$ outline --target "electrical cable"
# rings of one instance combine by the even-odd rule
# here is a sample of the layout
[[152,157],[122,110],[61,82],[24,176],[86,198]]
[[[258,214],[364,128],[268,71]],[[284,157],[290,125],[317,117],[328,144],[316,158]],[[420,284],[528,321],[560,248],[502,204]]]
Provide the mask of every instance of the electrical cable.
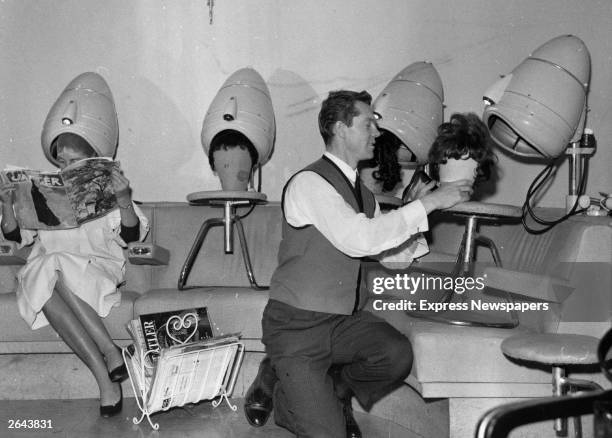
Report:
[[[521,219],[524,227],[530,234],[542,234],[548,231],[558,224],[566,220],[571,216],[585,212],[587,209],[578,209],[578,197],[583,194],[586,183],[588,171],[588,167],[585,160],[582,162],[581,177],[578,190],[578,195],[572,208],[569,212],[560,218],[553,220],[549,220],[543,219],[537,216],[531,204],[531,200],[551,176],[555,163],[555,159],[553,159],[547,165],[534,179],[529,188],[526,195],[525,201],[522,207],[522,215]],[[527,215],[537,223],[545,226],[539,229],[531,228],[527,223]]]
[[[261,165],[257,165],[258,174],[258,185],[257,192],[261,193],[262,181],[262,174]],[[256,204],[255,203],[251,203],[251,205],[249,209],[244,215],[240,216],[238,216],[238,219],[241,220],[247,217],[254,209]]]

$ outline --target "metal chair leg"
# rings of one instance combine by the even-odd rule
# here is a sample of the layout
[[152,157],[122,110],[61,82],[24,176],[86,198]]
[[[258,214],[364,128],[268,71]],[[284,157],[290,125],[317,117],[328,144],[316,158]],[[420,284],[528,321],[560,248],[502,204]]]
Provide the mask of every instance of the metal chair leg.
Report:
[[482,243],[490,249],[494,262],[496,266],[501,268],[502,266],[501,258],[498,250],[493,240],[485,236],[479,235],[476,238],[476,240]]
[[270,288],[267,286],[261,286],[257,284],[253,271],[244,231],[243,225],[239,217],[235,216],[231,221],[236,224],[238,232],[239,240],[240,241],[243,259],[247,273],[248,278],[250,282],[252,288],[256,290],[267,290]]
[[180,272],[178,283],[178,290],[184,290],[186,281],[192,268],[194,262],[200,250],[204,240],[210,228],[214,226],[224,226],[224,220],[219,218],[212,218],[207,220],[202,224]]
[[228,240],[228,236],[233,237],[233,233],[227,232],[228,224],[232,230],[234,223],[237,227],[238,235],[241,247],[242,255],[247,275],[252,288],[256,290],[268,290],[269,286],[262,286],[257,283],[253,271],[244,230],[241,220],[236,215],[232,215],[229,221],[227,221],[222,218],[212,218],[207,220],[202,224],[180,272],[178,283],[178,289],[182,290],[186,289],[185,284],[189,275],[196,258],[210,229],[215,226],[223,226],[225,231],[224,236],[225,236],[224,243],[225,253],[232,253],[232,242]]

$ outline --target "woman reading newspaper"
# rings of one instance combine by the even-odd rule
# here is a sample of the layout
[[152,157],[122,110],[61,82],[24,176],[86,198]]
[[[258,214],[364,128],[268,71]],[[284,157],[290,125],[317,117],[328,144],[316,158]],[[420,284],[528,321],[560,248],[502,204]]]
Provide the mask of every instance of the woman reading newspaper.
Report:
[[[125,261],[122,249],[128,242],[144,239],[148,229],[148,221],[133,203],[128,179],[116,168],[111,176],[118,207],[105,215],[86,222],[76,228],[53,230],[20,229],[13,210],[12,187],[8,184],[0,185],[0,199],[2,203],[1,229],[6,239],[16,241],[22,246],[34,244],[25,266],[18,273],[17,303],[22,317],[34,330],[50,324],[91,371],[98,383],[100,395],[100,414],[106,418],[122,411],[122,395],[120,382],[128,376],[120,349],[114,344],[101,318],[107,316],[113,306],[119,305],[121,298],[117,285],[123,281]],[[51,110],[43,130],[43,149],[53,163],[61,169],[76,161],[95,156],[114,156],[118,135],[115,110],[110,91],[102,78],[93,73],[86,73],[73,80]],[[76,99],[93,99],[93,104],[80,106],[100,113],[93,117],[89,113],[78,120],[62,121],[63,104]],[[84,82],[89,93],[79,93],[79,88]],[[100,124],[105,123],[106,132],[100,136]],[[97,101],[94,89],[105,98]]]

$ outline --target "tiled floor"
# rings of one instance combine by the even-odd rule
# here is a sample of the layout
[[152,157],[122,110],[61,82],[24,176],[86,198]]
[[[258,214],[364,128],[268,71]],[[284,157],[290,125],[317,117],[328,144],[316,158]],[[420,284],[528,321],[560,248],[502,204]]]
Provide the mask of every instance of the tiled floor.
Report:
[[[159,430],[155,432],[145,418],[139,425],[133,424],[132,418],[139,413],[134,398],[125,398],[122,414],[110,419],[101,418],[98,413],[98,400],[88,399],[66,400],[34,400],[0,401],[0,418],[2,422],[0,437],[5,438],[49,437],[90,438],[96,437],[111,438],[186,438],[190,437],[207,438],[244,438],[248,437],[289,438],[294,435],[276,426],[272,420],[262,428],[253,428],[247,423],[242,410],[242,399],[234,400],[239,408],[235,413],[224,403],[213,409],[209,401],[152,415],[152,421],[159,423]],[[395,424],[387,422],[371,415],[355,413],[365,438],[419,438],[405,429]],[[52,429],[10,429],[9,424],[19,420],[51,420]]]

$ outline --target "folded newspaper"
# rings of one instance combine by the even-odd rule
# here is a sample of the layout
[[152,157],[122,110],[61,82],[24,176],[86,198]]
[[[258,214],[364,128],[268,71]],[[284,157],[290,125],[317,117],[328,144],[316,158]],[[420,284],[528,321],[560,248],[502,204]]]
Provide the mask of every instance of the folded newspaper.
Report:
[[20,168],[9,168],[0,172],[0,178],[3,182],[13,184],[15,188],[14,195],[14,210],[19,227],[26,229],[65,229],[77,227],[83,223],[104,215],[117,207],[111,176],[113,169],[119,169],[119,163],[109,158],[95,157],[78,161],[58,171],[43,171]]
[[162,350],[148,396],[148,409],[153,412],[204,400],[210,400],[230,390],[229,385],[230,378],[236,366],[236,356],[239,350],[239,335],[227,335],[214,339],[210,339],[183,345],[178,345]]

